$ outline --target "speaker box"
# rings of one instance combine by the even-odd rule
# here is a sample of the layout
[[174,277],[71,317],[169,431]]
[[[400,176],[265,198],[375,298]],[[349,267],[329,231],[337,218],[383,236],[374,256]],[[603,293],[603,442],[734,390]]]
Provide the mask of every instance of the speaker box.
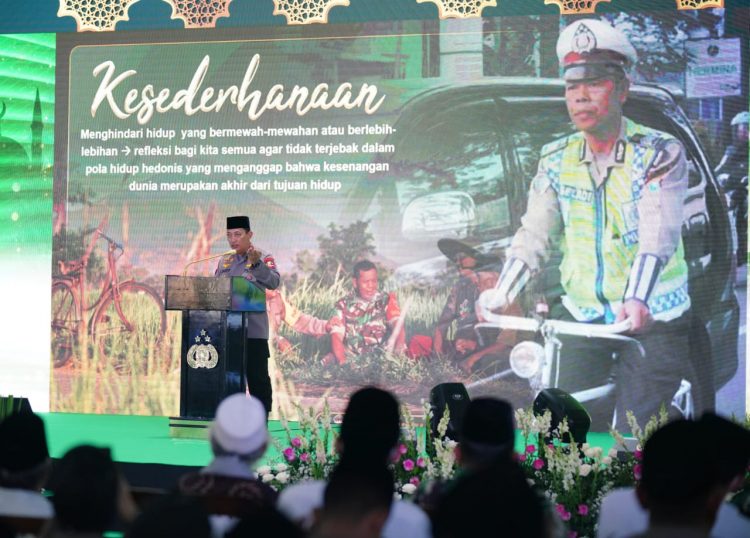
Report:
[[559,425],[563,418],[567,418],[570,434],[566,434],[562,437],[563,442],[571,442],[571,437],[578,444],[586,442],[586,437],[591,425],[591,418],[584,406],[568,393],[560,389],[550,388],[541,391],[533,402],[533,412],[539,416],[549,409],[552,417],[550,430],[554,429]]
[[430,404],[432,412],[431,425],[431,430],[434,437],[438,436],[437,430],[438,424],[443,416],[444,411],[447,405],[450,416],[446,434],[450,439],[457,440],[462,428],[464,414],[470,402],[469,396],[465,386],[461,383],[443,383],[434,387],[430,392]]

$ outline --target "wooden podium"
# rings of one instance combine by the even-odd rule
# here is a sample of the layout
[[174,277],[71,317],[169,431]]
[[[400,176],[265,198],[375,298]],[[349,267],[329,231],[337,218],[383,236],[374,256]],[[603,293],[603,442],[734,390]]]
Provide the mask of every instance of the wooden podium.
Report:
[[180,417],[170,417],[170,434],[179,437],[206,437],[206,427],[213,418],[218,404],[231,393],[244,392],[246,384],[244,362],[246,338],[246,312],[265,311],[265,292],[242,277],[192,277],[167,275],[165,285],[165,297],[166,309],[182,311],[182,322],[180,390]]

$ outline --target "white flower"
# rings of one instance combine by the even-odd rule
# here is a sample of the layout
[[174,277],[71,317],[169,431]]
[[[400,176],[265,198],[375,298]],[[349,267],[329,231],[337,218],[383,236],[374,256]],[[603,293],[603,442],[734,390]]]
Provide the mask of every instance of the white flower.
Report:
[[533,479],[527,478],[527,482],[530,486],[534,486],[535,485],[535,481]]
[[287,465],[283,463],[280,463],[275,466],[276,473],[277,472],[283,472],[287,470],[288,468],[288,466]]
[[416,492],[417,488],[414,484],[408,483],[404,484],[401,488],[402,493],[410,495]]
[[581,450],[586,451],[590,447],[589,443],[586,442],[581,445]]
[[276,475],[276,479],[279,483],[284,484],[289,480],[290,476],[287,472],[280,472],[280,473]]
[[592,466],[588,464],[582,464],[579,468],[579,475],[583,477],[587,476],[591,471],[592,470]]
[[271,473],[266,474],[262,475],[262,482],[264,483],[268,483],[274,480],[274,475]]
[[256,471],[258,475],[262,476],[271,473],[271,467],[267,465],[263,465],[265,466],[258,467]]
[[610,465],[612,462],[612,458],[608,456],[606,456],[602,458],[602,464],[606,465]]
[[608,456],[611,458],[615,458],[617,455],[617,450],[613,448],[610,448],[608,452]]
[[593,447],[588,447],[583,450],[585,456],[589,458],[594,458],[596,453],[595,448]]

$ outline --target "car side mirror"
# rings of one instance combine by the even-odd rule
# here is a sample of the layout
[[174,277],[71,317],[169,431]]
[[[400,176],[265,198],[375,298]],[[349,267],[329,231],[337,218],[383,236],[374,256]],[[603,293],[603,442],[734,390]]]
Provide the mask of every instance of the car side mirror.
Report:
[[418,196],[407,205],[402,218],[402,234],[407,240],[424,241],[432,241],[439,238],[447,237],[461,239],[466,238],[477,221],[476,208],[473,198],[467,193],[460,191],[446,191]]

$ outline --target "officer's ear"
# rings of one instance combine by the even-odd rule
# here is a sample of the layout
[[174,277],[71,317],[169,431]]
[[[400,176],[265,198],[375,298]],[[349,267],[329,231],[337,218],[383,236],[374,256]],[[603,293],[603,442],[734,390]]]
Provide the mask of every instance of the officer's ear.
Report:
[[630,80],[625,76],[616,81],[616,86],[618,90],[620,104],[624,104],[629,96]]

